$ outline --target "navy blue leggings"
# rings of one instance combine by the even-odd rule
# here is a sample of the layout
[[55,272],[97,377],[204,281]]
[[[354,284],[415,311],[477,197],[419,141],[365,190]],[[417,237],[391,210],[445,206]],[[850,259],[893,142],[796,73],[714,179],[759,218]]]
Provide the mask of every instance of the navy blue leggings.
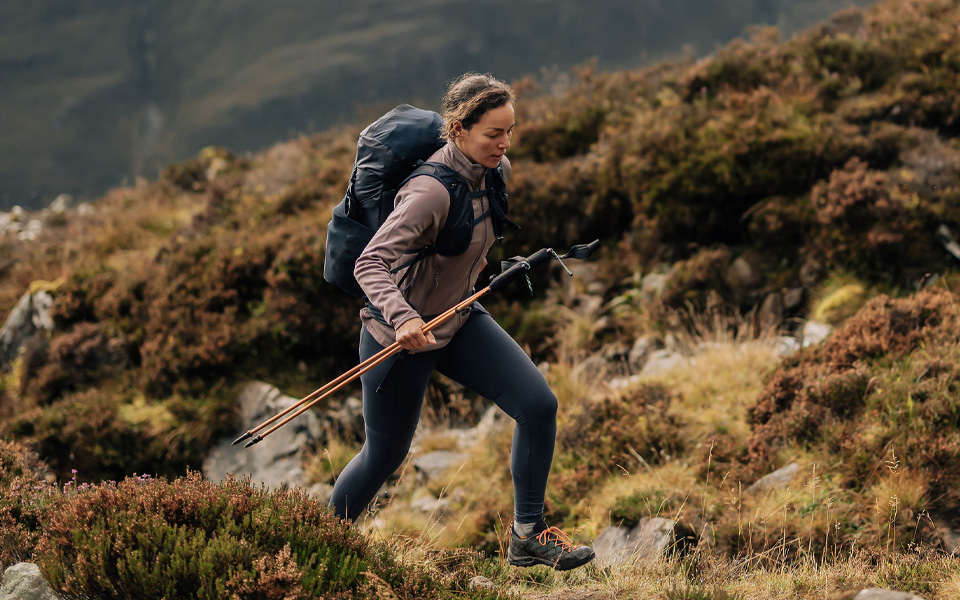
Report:
[[[448,345],[438,350],[401,355],[369,371],[361,377],[366,438],[360,453],[350,462],[337,479],[330,502],[338,516],[353,520],[363,513],[387,478],[400,467],[407,454],[420,417],[424,394],[431,374],[435,370],[495,403],[516,421],[512,447],[511,470],[514,485],[515,519],[522,524],[535,522],[542,517],[545,491],[555,446],[557,400],[542,375],[519,345],[484,311],[475,309]],[[366,330],[361,329],[360,358],[364,360],[383,349]]]

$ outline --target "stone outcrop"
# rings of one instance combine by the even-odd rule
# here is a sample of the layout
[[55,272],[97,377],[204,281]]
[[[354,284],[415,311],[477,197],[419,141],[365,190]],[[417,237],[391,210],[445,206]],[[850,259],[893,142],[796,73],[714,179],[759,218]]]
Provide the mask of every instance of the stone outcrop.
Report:
[[0,585],[0,600],[59,600],[60,596],[54,591],[43,577],[36,564],[23,562],[10,566],[4,571],[2,587]]
[[[202,466],[203,475],[213,481],[222,481],[231,473],[238,477],[249,475],[253,484],[263,484],[267,487],[275,489],[287,486],[305,487],[306,477],[301,465],[303,453],[322,440],[323,432],[320,420],[312,410],[306,412],[250,448],[244,448],[243,444],[232,445],[233,437],[224,437],[210,452]],[[277,388],[261,382],[252,382],[244,388],[238,400],[241,412],[240,433],[258,425],[298,401],[293,398],[282,395]]]
[[593,546],[597,556],[597,565],[602,566],[616,566],[630,562],[648,562],[670,553],[683,554],[696,545],[696,536],[694,531],[689,527],[671,519],[660,517],[644,517],[633,527],[612,526],[604,529],[595,541]]
[[6,320],[0,333],[0,370],[4,371],[8,370],[30,338],[39,332],[47,332],[52,331],[54,326],[50,311],[53,300],[50,294],[44,290],[31,293],[29,292],[23,296]]
[[774,489],[778,489],[787,486],[801,470],[797,463],[791,463],[763,477],[755,482],[743,491],[747,494],[755,494],[764,493]]

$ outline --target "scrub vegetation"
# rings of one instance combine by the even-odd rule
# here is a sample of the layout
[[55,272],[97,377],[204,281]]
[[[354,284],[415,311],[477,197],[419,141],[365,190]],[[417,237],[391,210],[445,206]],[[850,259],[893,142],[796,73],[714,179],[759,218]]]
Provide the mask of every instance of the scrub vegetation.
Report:
[[[455,519],[413,516],[397,495],[360,529],[346,529],[300,492],[265,492],[238,480],[214,486],[195,475],[212,439],[237,430],[233,401],[242,382],[261,378],[298,397],[354,365],[359,304],[322,280],[325,223],[347,184],[360,124],[286,142],[249,157],[214,147],[150,180],[109,192],[89,212],[50,220],[37,241],[0,237],[0,314],[7,314],[26,290],[50,290],[56,330],[32,340],[0,379],[0,566],[32,558],[57,588],[76,597],[180,597],[179,582],[199,581],[210,597],[498,597],[551,594],[570,587],[627,597],[702,598],[846,598],[854,588],[888,587],[945,600],[960,591],[947,532],[960,528],[960,335],[957,263],[943,243],[960,225],[960,6],[949,0],[887,0],[867,10],[851,10],[788,40],[765,28],[700,60],[676,61],[641,70],[601,73],[586,65],[559,81],[519,80],[510,210],[524,230],[494,249],[489,261],[601,238],[603,251],[568,280],[558,267],[531,274],[535,296],[517,284],[484,304],[543,367],[560,401],[558,441],[547,504],[548,518],[583,540],[594,539],[606,526],[662,515],[689,525],[700,541],[693,553],[656,562],[562,573],[512,569],[499,558],[512,511],[508,432],[499,433],[471,458],[451,500]],[[440,379],[430,386],[427,421],[474,424],[484,403]],[[683,350],[686,360],[663,372],[632,377],[623,358],[643,335]],[[826,340],[780,359],[776,344],[813,316],[836,327]],[[766,492],[746,491],[758,478],[792,462],[800,467],[790,486]],[[476,573],[492,579],[500,591],[468,590],[466,581]],[[763,322],[760,307],[779,299],[783,308],[773,322]],[[319,467],[308,470],[324,481],[335,475]]]

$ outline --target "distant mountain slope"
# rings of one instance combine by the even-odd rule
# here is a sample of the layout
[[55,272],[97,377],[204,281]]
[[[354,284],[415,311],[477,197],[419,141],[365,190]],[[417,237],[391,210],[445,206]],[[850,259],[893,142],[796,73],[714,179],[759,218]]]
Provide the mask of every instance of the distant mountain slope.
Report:
[[492,0],[481,4],[432,0],[399,3],[371,0],[349,2],[290,0],[267,4],[251,0],[142,2],[53,1],[33,4],[6,1],[0,7],[0,211],[18,204],[33,208],[46,204],[60,191],[92,196],[137,174],[155,178],[160,166],[195,154],[200,147],[216,144],[243,151],[264,147],[295,132],[325,129],[346,119],[356,121],[358,107],[407,101],[436,104],[444,81],[466,70],[490,71],[508,79],[539,73],[543,66],[565,68],[595,56],[602,68],[629,67],[685,49],[706,54],[753,23],[775,24],[788,34],[845,6],[866,4],[866,0],[738,0],[720,4],[706,0],[602,0],[598,2],[527,0]]

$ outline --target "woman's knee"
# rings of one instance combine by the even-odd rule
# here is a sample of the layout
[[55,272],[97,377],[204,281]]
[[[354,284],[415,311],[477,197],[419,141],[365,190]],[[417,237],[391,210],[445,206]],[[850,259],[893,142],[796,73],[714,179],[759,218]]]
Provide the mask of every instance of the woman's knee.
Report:
[[558,401],[556,396],[548,387],[547,388],[526,394],[522,409],[516,419],[519,422],[533,422],[538,423],[555,421],[558,409]]

